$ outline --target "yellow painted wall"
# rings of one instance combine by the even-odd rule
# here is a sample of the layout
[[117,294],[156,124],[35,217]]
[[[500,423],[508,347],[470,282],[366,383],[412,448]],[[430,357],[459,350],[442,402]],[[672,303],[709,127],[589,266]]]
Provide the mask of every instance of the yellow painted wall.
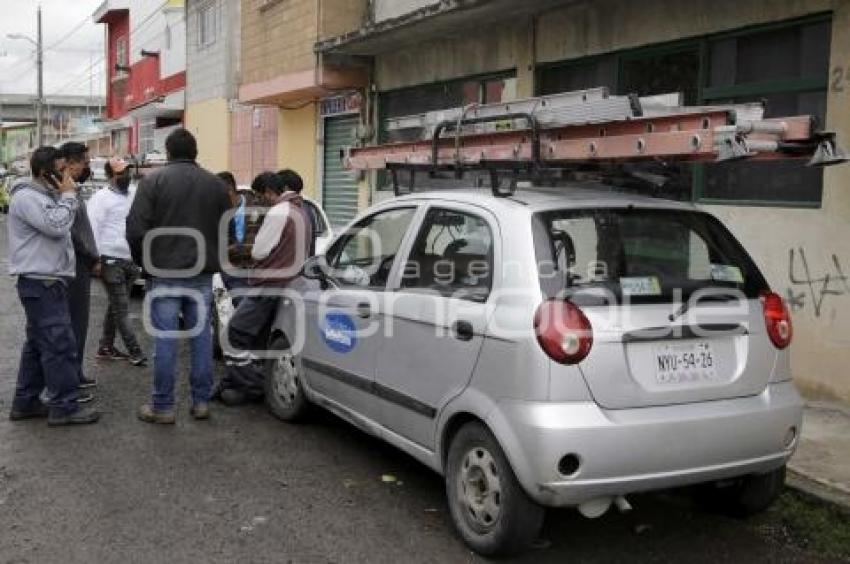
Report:
[[231,125],[230,114],[227,101],[221,98],[215,98],[188,105],[186,112],[186,127],[197,139],[199,152],[198,163],[212,172],[217,172],[230,169],[230,157]]
[[300,109],[287,109],[283,108],[279,109],[278,136],[278,168],[292,168],[301,176],[304,182],[304,194],[311,198],[315,198],[318,192],[316,188],[317,148],[316,138],[317,126],[317,107],[316,103],[311,103]]

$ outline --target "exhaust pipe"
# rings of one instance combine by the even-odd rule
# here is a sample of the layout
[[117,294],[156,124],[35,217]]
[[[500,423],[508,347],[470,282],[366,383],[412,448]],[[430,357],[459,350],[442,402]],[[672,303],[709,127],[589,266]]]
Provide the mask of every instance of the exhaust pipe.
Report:
[[632,506],[623,495],[615,497],[605,497],[593,499],[580,504],[577,508],[580,514],[586,518],[591,519],[601,518],[610,508],[613,503],[620,513],[627,513],[632,510]]

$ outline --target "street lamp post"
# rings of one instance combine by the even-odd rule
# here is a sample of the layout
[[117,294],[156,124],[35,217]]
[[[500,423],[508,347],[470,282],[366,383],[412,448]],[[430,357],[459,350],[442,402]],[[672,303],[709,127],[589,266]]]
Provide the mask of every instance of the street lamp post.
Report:
[[43,52],[42,29],[42,21],[41,6],[39,5],[37,11],[37,40],[34,40],[27,35],[15,33],[6,35],[10,39],[22,39],[28,41],[34,45],[36,49],[37,69],[37,87],[36,110],[36,137],[38,146],[43,145],[44,138],[43,131],[43,107],[44,103],[43,90]]

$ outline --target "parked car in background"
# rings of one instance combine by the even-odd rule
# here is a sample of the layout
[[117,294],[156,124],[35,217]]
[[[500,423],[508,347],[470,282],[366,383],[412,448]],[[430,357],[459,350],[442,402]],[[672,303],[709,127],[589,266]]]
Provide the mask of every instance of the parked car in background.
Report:
[[406,195],[372,207],[333,240],[326,252],[305,264],[303,285],[304,323],[286,303],[280,306],[269,346],[276,354],[267,363],[266,400],[272,413],[288,422],[302,419],[312,403],[391,443],[443,475],[453,524],[467,544],[482,555],[499,555],[519,552],[538,536],[546,507],[576,507],[587,517],[599,517],[612,505],[627,509],[626,494],[697,484],[711,503],[739,516],[764,511],[782,492],[786,465],[800,437],[803,404],[792,382],[788,348],[792,335],[790,315],[782,298],[771,289],[747,252],[717,219],[691,205],[613,192],[608,186],[577,183],[566,188],[521,190],[511,197],[496,197],[486,190],[457,190]]

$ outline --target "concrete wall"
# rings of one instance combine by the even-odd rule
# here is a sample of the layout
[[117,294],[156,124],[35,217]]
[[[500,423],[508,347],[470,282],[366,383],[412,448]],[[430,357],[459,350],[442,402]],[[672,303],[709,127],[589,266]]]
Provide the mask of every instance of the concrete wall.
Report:
[[[473,30],[454,37],[441,37],[379,55],[375,61],[375,77],[379,90],[388,90],[490,72],[518,69],[526,71],[517,75],[524,80],[518,86],[518,92],[530,95],[532,91],[533,72],[528,72],[528,67],[531,63],[529,43],[530,23],[525,20],[519,22],[505,23],[479,30]],[[526,60],[520,60],[521,56],[530,57]]]
[[[142,58],[140,53],[142,49],[149,51],[160,51],[160,77],[166,77],[184,71],[186,67],[186,33],[183,15],[184,4],[183,0],[170,0],[165,4],[160,0],[133,0],[130,11],[130,65],[138,63]],[[167,40],[170,33],[170,42]]]
[[279,168],[291,168],[300,174],[304,182],[304,194],[309,197],[313,197],[317,194],[316,183],[316,164],[318,155],[316,141],[317,127],[316,123],[318,112],[316,104],[311,103],[299,109],[281,109],[279,114],[278,163]]
[[314,68],[316,63],[313,47],[318,37],[318,2],[314,0],[290,0],[273,4],[261,10],[255,0],[242,0],[241,9],[242,27],[241,42],[241,82],[245,84],[265,81],[281,75]]
[[366,2],[362,0],[317,0],[320,12],[320,38],[324,39],[341,35],[359,28],[364,24],[367,17],[366,8]]
[[424,7],[439,4],[439,0],[373,0],[373,20],[377,23],[390,19],[399,17]]
[[197,137],[199,153],[198,161],[203,167],[216,172],[230,169],[231,129],[231,118],[228,101],[223,98],[211,98],[200,102],[188,103],[186,111],[186,127]]
[[[187,4],[187,102],[192,103],[218,97],[228,99],[234,98],[237,78],[235,70],[236,51],[235,34],[238,29],[238,4],[225,0],[189,0]],[[206,45],[200,45],[200,34],[199,13],[208,6],[214,9],[218,23],[214,43]]]

